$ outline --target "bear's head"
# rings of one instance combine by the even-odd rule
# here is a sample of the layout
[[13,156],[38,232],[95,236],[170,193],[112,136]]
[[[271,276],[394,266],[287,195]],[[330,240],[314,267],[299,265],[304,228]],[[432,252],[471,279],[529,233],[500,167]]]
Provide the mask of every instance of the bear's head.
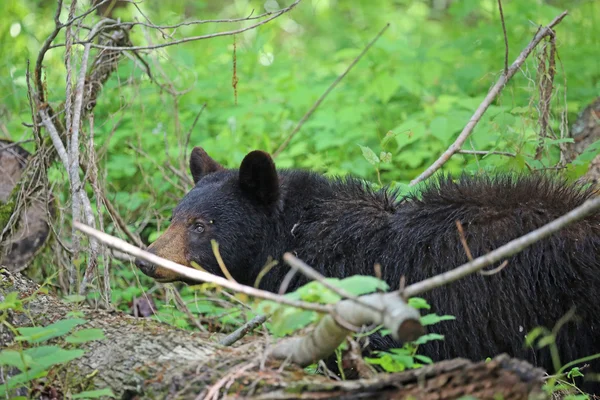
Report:
[[[234,278],[241,283],[252,284],[257,272],[249,270],[262,262],[272,253],[273,239],[276,235],[279,206],[279,178],[272,159],[267,153],[260,151],[253,151],[246,155],[241,164],[239,170],[225,169],[208,155],[202,148],[195,147],[190,155],[190,168],[195,186],[181,201],[173,211],[170,227],[147,249],[151,253],[192,268],[194,262],[210,273],[222,275],[210,241],[215,240],[219,246],[219,252],[225,265]],[[147,275],[161,282],[186,281],[185,277],[166,269],[137,258],[136,266]]]

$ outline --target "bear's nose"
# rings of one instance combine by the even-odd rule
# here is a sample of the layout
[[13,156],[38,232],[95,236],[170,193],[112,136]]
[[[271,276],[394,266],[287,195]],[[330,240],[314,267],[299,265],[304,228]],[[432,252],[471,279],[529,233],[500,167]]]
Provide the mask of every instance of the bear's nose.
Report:
[[156,271],[156,266],[152,263],[139,258],[136,258],[135,263],[136,266],[145,274],[150,277],[154,277],[155,269]]

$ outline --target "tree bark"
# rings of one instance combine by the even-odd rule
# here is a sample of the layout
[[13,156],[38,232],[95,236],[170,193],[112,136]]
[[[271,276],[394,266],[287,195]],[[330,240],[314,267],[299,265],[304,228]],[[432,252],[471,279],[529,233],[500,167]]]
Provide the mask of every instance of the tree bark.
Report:
[[[136,318],[120,312],[98,310],[63,302],[52,295],[44,293],[39,286],[20,274],[3,271],[0,275],[0,302],[8,293],[17,291],[25,303],[23,311],[9,311],[7,322],[18,328],[33,325],[44,326],[66,317],[69,312],[79,310],[88,322],[81,328],[102,328],[106,339],[85,343],[79,347],[86,351],[82,357],[71,362],[67,369],[88,387],[102,388],[110,387],[118,398],[155,398],[184,399],[234,397],[261,399],[338,398],[350,399],[359,398],[381,399],[404,398],[409,395],[419,399],[449,399],[469,394],[481,400],[500,395],[505,399],[525,399],[541,390],[543,371],[504,355],[487,362],[474,363],[463,359],[449,360],[416,370],[393,374],[379,374],[373,378],[350,381],[333,381],[323,376],[309,374],[299,367],[265,358],[268,341],[263,337],[246,337],[235,347],[222,347],[216,343],[218,339],[207,334],[181,330],[153,320]],[[0,348],[15,347],[13,333],[0,323]],[[64,393],[67,388],[60,388],[60,375],[44,383]]]
[[32,155],[16,143],[0,139],[0,233],[7,226],[17,208],[22,207],[20,220],[11,234],[7,234],[0,242],[0,263],[15,272],[21,271],[26,268],[46,242],[50,232],[48,216],[54,213],[54,209],[51,194],[47,193],[43,188],[38,186],[28,199],[20,204],[16,204],[16,192],[21,189],[18,185]]
[[[571,129],[571,135],[575,142],[567,146],[567,162],[573,161],[576,157],[582,153],[593,143],[600,140],[600,97],[598,97],[582,111],[573,125]],[[596,184],[600,184],[600,155],[598,153],[590,163],[588,170],[582,179],[588,182]]]

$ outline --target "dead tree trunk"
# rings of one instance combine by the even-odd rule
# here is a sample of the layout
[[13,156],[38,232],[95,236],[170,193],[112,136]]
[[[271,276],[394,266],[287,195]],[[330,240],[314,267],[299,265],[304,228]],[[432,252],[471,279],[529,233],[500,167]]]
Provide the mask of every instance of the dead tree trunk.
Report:
[[[575,142],[568,145],[566,156],[568,162],[572,162],[577,156],[581,154],[591,145],[600,139],[600,97],[598,97],[582,111],[573,125],[571,129],[571,135]],[[589,165],[587,173],[581,178],[584,180],[596,184],[600,184],[600,154],[596,154]]]
[[[44,326],[61,319],[74,310],[80,310],[88,321],[83,328],[102,328],[106,339],[85,343],[81,347],[86,353],[68,365],[69,376],[77,376],[79,385],[100,388],[110,387],[119,398],[157,398],[184,399],[232,397],[259,399],[336,398],[357,398],[384,399],[412,397],[423,399],[447,399],[470,395],[480,399],[493,398],[498,395],[505,399],[525,399],[540,391],[544,372],[524,362],[501,355],[489,362],[474,363],[461,359],[450,360],[417,370],[394,374],[380,374],[374,378],[351,381],[333,381],[323,376],[306,374],[301,368],[264,358],[267,341],[260,337],[249,337],[234,348],[222,347],[208,334],[185,331],[152,320],[135,318],[120,312],[97,310],[65,303],[50,294],[44,294],[36,284],[21,275],[4,271],[0,276],[0,302],[8,293],[16,291],[25,302],[24,311],[9,311],[7,322],[15,327],[38,325]],[[16,348],[12,331],[0,323],[0,348]],[[64,374],[49,375],[43,384],[54,387],[59,393],[66,393]],[[5,369],[0,380],[8,378]]]

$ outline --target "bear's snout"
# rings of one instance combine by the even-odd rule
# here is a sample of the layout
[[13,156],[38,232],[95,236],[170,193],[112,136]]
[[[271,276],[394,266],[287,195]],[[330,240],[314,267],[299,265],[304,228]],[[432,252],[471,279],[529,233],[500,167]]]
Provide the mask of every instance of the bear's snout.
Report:
[[152,263],[142,259],[138,258],[136,258],[135,263],[136,267],[140,269],[144,274],[152,278],[155,278],[156,265]]

